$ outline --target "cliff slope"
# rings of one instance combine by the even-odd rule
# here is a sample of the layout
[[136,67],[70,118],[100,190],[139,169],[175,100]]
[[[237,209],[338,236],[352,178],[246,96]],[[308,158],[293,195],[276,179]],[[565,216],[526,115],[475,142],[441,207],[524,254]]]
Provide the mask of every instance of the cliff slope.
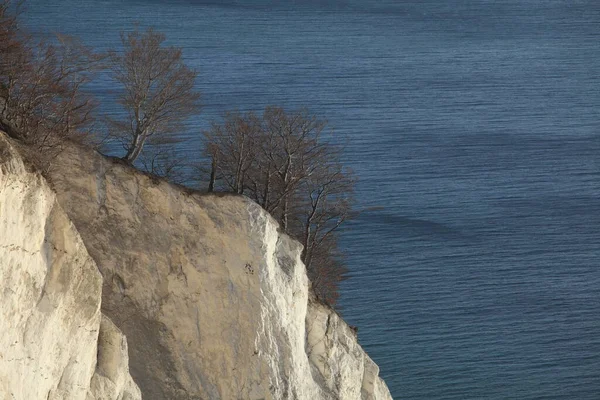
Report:
[[0,399],[12,400],[63,399],[133,400],[141,398],[139,390],[128,374],[127,342],[120,331],[100,312],[102,278],[76,230],[57,202],[55,194],[41,176],[27,169],[18,153],[8,140],[0,132]]
[[279,231],[277,222],[258,205],[241,196],[220,196],[191,193],[164,182],[155,180],[119,163],[92,152],[73,148],[62,154],[51,177],[61,203],[78,229],[104,278],[102,309],[126,335],[130,344],[131,372],[146,399],[391,399],[385,383],[378,377],[378,369],[358,344],[353,332],[333,311],[309,299],[308,280],[300,256],[300,245]]
[[[6,328],[0,326],[0,343],[10,356],[12,364],[0,355],[0,393],[20,399],[124,399],[139,399],[136,382],[145,400],[234,399],[391,399],[385,383],[378,376],[378,368],[357,343],[355,334],[334,311],[312,299],[299,244],[280,232],[277,223],[256,204],[241,196],[201,195],[154,179],[85,148],[69,147],[56,161],[49,177],[52,190],[38,174],[27,172],[10,147],[4,146],[0,179],[0,254],[3,282],[2,317],[10,321]],[[15,357],[21,359],[18,371],[13,371]],[[51,375],[51,383],[36,384]],[[14,342],[20,346],[16,352],[9,348]],[[135,384],[127,372],[127,362]]]
[[256,204],[241,196],[220,196],[191,193],[161,181],[156,181],[126,166],[92,152],[73,148],[62,154],[52,177],[59,200],[81,234],[104,279],[102,309],[126,335],[130,344],[131,373],[146,399],[391,399],[384,382],[378,376],[378,369],[358,344],[352,330],[330,309],[310,299],[305,267],[300,260],[300,245],[279,231],[276,221]]

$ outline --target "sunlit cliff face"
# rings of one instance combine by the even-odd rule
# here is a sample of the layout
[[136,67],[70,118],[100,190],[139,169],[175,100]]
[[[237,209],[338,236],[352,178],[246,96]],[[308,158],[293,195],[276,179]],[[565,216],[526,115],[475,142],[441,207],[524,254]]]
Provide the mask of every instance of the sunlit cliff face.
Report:
[[16,151],[0,132],[0,321],[0,394],[7,399],[140,399],[139,390],[128,374],[127,344],[123,335],[100,311],[102,278],[76,230],[56,200],[56,196],[47,183],[38,173],[28,171]]
[[299,244],[281,232],[275,220],[256,204],[241,196],[212,196],[189,193],[167,183],[155,181],[129,167],[113,162],[89,150],[72,147],[60,156],[50,174],[52,189],[39,174],[26,171],[16,151],[2,136],[0,170],[0,257],[2,297],[0,335],[3,351],[0,361],[0,391],[15,393],[16,399],[139,399],[141,394],[146,399],[244,398],[253,399],[391,399],[376,367],[357,342],[355,334],[333,310],[312,299]]

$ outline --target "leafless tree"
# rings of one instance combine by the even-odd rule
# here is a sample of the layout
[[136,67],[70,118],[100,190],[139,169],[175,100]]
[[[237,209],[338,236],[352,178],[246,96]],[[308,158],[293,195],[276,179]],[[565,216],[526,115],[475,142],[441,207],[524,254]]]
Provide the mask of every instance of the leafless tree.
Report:
[[102,57],[94,53],[75,39],[59,35],[54,43],[46,43],[35,40],[20,28],[17,18],[18,4],[5,0],[0,6],[0,127],[10,134],[36,149],[39,158],[50,159],[60,151],[65,139],[77,138],[93,121],[94,101],[83,89],[101,63]]
[[194,88],[197,72],[186,65],[182,58],[182,50],[176,47],[165,46],[165,35],[150,29],[144,32],[136,31],[121,34],[124,51],[120,54],[111,52],[113,78],[120,84],[122,91],[119,97],[119,102],[125,111],[126,117],[111,120],[112,133],[122,140],[126,153],[125,160],[132,164],[138,158],[148,140],[154,136],[162,136],[163,142],[173,142],[174,138],[173,134],[181,131],[184,123],[188,118],[199,112],[199,102],[200,94]]
[[336,235],[331,235],[326,238],[324,242],[318,247],[316,247],[313,256],[313,261],[307,271],[311,283],[312,289],[318,298],[330,305],[335,306],[339,297],[339,285],[343,280],[347,279],[347,269],[344,264],[344,257],[339,248]]
[[151,150],[143,152],[139,158],[141,168],[151,174],[159,177],[168,179],[171,183],[184,184],[188,175],[186,169],[187,166],[177,155],[176,147],[172,144],[164,143],[154,144],[150,143]]
[[211,174],[209,190],[219,187],[249,196],[274,216],[280,223],[283,230],[300,240],[304,246],[302,255],[315,289],[322,299],[333,304],[337,298],[337,284],[346,274],[337,249],[337,230],[352,214],[353,174],[340,163],[340,149],[320,137],[327,124],[304,110],[289,112],[277,107],[267,107],[261,119],[252,113],[243,114],[237,113],[227,114],[223,124],[214,124],[210,130],[204,133],[206,155],[211,158]]
[[289,220],[293,199],[301,183],[309,177],[324,159],[326,148],[320,140],[321,133],[327,123],[309,114],[305,109],[289,113],[278,107],[267,107],[263,115],[265,139],[261,141],[263,146],[260,151],[262,163],[260,169],[269,174],[263,185],[263,207],[273,214],[277,216],[284,230],[288,230]]
[[206,144],[205,151],[212,161],[211,176],[208,190],[213,190],[218,175],[226,189],[242,195],[247,186],[246,180],[249,176],[249,171],[256,162],[257,150],[261,134],[261,123],[254,113],[242,114],[238,112],[231,112],[226,114],[222,125],[214,123],[209,131],[203,132]]
[[315,249],[323,245],[329,236],[333,235],[338,228],[346,221],[352,217],[354,179],[350,171],[344,168],[337,160],[333,160],[317,169],[304,181],[300,191],[305,195],[300,206],[296,212],[297,230],[301,230],[298,235],[304,245],[303,254],[303,259],[308,268],[312,263]]
[[17,18],[20,8],[20,4],[10,0],[3,0],[0,4],[0,53],[4,56],[1,62],[3,65],[5,62],[4,57],[7,57],[12,53],[19,44],[17,37],[18,27],[17,22]]
[[315,292],[319,294],[321,298],[334,305],[339,295],[336,285],[345,278],[346,270],[342,262],[342,257],[338,250],[337,243],[337,232],[341,225],[353,216],[353,195],[355,180],[351,171],[344,167],[339,160],[339,155],[336,148],[328,147],[325,158],[302,183],[299,191],[302,195],[294,211],[294,218],[290,231],[303,245],[302,259],[305,264]]

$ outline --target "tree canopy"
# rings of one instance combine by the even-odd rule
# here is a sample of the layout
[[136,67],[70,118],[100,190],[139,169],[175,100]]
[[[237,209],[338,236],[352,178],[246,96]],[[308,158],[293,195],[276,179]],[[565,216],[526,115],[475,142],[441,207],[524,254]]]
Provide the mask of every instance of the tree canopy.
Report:
[[305,110],[287,112],[279,107],[267,107],[261,117],[252,112],[246,113],[235,112],[226,114],[222,124],[214,123],[209,131],[204,132],[206,154],[211,160],[209,190],[221,189],[245,195],[253,199],[276,218],[283,230],[301,241],[304,247],[302,258],[305,263],[315,291],[323,299],[333,305],[338,297],[338,283],[345,278],[346,271],[337,244],[337,230],[352,214],[354,178],[352,172],[341,164],[341,148],[323,139],[322,134],[327,124]]
[[0,127],[12,136],[18,138],[35,148],[42,165],[46,164],[60,149],[65,139],[74,139],[89,127],[94,120],[95,100],[82,89],[90,80],[100,65],[102,57],[83,45],[76,39],[60,35],[52,43],[36,40],[22,30],[18,22],[19,4],[10,0],[4,0],[0,5]]
[[123,53],[111,52],[111,69],[113,77],[121,89],[118,100],[125,112],[125,116],[111,119],[112,133],[121,140],[126,151],[124,159],[131,164],[139,157],[146,143],[150,141],[163,144],[177,140],[173,134],[181,131],[183,124],[188,118],[200,112],[199,98],[201,94],[195,90],[196,71],[188,67],[182,59],[182,49],[172,46],[165,46],[165,34],[149,29],[143,33],[138,30],[121,34]]

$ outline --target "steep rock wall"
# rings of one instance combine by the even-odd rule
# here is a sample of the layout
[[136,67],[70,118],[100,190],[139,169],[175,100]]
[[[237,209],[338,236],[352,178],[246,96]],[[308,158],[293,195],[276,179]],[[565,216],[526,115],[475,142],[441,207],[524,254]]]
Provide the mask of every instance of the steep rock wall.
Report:
[[[102,309],[127,336],[130,347],[131,372],[146,399],[387,399],[391,397],[374,364],[362,350],[346,324],[327,308],[309,305],[308,279],[301,260],[299,244],[280,232],[277,223],[260,207],[242,196],[203,195],[190,192],[144,175],[114,160],[107,159],[91,151],[71,148],[61,155],[52,174],[52,180],[60,201],[81,234],[104,279]],[[319,338],[318,330],[325,313],[340,332],[327,331]],[[307,335],[307,321],[314,333]],[[315,344],[324,337],[323,345]]]
[[391,399],[391,395],[385,383],[379,376],[379,368],[364,351],[357,341],[357,333],[332,309],[311,298],[309,302],[308,312],[306,320],[307,326],[307,354],[311,362],[318,370],[323,380],[322,386],[329,390],[335,396],[346,399]]
[[[76,230],[56,201],[55,194],[39,174],[28,171],[17,152],[6,138],[0,132],[0,400],[85,399],[90,400],[119,399],[133,400],[141,398],[138,389],[127,372],[127,351],[113,355],[123,367],[110,377],[119,382],[107,381],[97,362],[97,355],[107,350],[103,343],[98,344],[98,337],[111,336],[124,342],[124,336],[116,329],[108,331],[100,313],[101,290],[102,280],[96,265],[89,255]],[[110,392],[100,389],[112,387]]]

